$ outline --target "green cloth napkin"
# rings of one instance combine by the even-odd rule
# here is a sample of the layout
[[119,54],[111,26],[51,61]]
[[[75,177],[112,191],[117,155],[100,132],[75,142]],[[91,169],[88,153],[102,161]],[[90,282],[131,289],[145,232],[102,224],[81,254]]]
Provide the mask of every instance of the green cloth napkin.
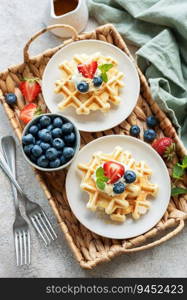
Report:
[[181,135],[183,142],[187,147],[187,0],[95,0],[88,0],[90,15],[96,19],[99,24],[113,23],[123,37],[140,48],[136,53],[138,64],[149,81],[150,87],[154,98],[171,119]]

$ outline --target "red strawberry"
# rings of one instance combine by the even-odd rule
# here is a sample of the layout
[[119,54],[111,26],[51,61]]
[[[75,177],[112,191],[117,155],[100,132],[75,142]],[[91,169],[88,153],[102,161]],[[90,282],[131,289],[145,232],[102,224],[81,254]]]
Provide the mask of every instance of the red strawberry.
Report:
[[162,137],[164,138],[157,139],[157,140],[153,142],[152,146],[163,158],[167,158],[167,160],[171,160],[173,157],[175,153],[175,144],[172,138],[166,137]]
[[30,103],[26,105],[20,112],[20,120],[21,120],[26,124],[36,115],[40,115],[42,112],[40,108],[38,108],[38,106],[34,103]]
[[39,79],[37,78],[28,78],[30,79],[25,79],[20,83],[19,87],[23,95],[28,102],[33,102],[37,96],[41,91],[41,87],[39,83],[38,82]]
[[125,173],[125,169],[124,166],[119,163],[111,161],[109,162],[104,163],[103,167],[104,171],[104,175],[109,178],[108,184],[109,183],[114,183],[120,179],[124,174]]
[[89,78],[91,79],[93,78],[95,73],[97,69],[98,64],[97,63],[96,61],[93,61],[89,64],[80,64],[77,66],[78,70],[85,78]]

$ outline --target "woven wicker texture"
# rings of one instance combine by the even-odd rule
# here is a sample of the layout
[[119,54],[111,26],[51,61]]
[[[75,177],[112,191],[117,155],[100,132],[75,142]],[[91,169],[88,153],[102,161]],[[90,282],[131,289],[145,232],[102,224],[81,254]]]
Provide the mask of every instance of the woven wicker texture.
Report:
[[[78,221],[72,213],[68,203],[64,189],[62,189],[65,179],[66,171],[47,173],[34,170],[38,179],[55,214],[69,245],[81,267],[89,269],[101,262],[108,261],[113,257],[122,253],[133,252],[151,248],[160,244],[166,241],[180,232],[184,226],[184,221],[187,217],[187,195],[172,197],[167,210],[158,224],[148,232],[132,239],[124,240],[116,240],[104,238],[97,235],[88,230],[82,225]],[[19,111],[24,107],[25,103],[18,86],[23,77],[37,77],[41,78],[46,65],[50,59],[63,45],[77,40],[90,39],[96,39],[108,42],[118,47],[133,59],[130,54],[123,40],[112,24],[108,24],[98,28],[94,32],[82,34],[78,36],[75,30],[66,25],[54,25],[42,30],[33,36],[26,45],[24,49],[24,62],[19,65],[13,66],[4,72],[0,73],[0,98],[11,124],[19,139],[21,138],[21,134],[24,126],[19,120]],[[142,128],[140,138],[143,139],[143,130],[146,129],[146,117],[151,114],[155,115],[159,121],[159,127],[157,131],[158,137],[168,136],[173,138],[176,142],[177,154],[173,161],[167,163],[168,170],[171,176],[172,166],[187,153],[186,150],[180,141],[175,130],[170,121],[152,98],[150,92],[147,81],[139,69],[138,69],[141,85],[141,90],[137,105],[129,117],[122,123],[113,129],[97,133],[81,133],[81,145],[83,146],[98,137],[109,134],[129,134],[129,129],[132,124],[137,124]],[[31,43],[39,36],[49,30],[57,27],[65,27],[72,31],[72,38],[59,46],[48,50],[37,56],[30,58],[28,50]],[[12,108],[5,102],[4,95],[8,92],[13,92],[18,96],[17,106]],[[37,101],[44,113],[48,111],[43,98],[42,94],[39,94]],[[187,176],[182,180],[178,181],[178,186],[187,187]]]

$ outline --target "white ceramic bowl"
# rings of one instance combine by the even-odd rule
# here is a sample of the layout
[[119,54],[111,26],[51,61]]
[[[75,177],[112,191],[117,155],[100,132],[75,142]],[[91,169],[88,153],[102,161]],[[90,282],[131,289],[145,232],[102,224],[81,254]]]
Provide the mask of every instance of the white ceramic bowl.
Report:
[[21,145],[23,155],[27,162],[33,167],[41,171],[49,172],[62,170],[63,169],[69,166],[75,158],[79,150],[80,146],[80,134],[75,124],[70,120],[62,115],[56,114],[46,113],[48,114],[43,114],[36,117],[29,122],[24,129],[22,136],[22,137],[27,134],[29,129],[32,125],[36,124],[37,120],[41,118],[41,116],[48,115],[52,117],[59,117],[63,119],[68,122],[72,123],[74,127],[74,130],[76,137],[75,153],[73,157],[65,164],[60,166],[57,168],[44,168],[39,166],[31,161],[27,155],[25,153],[23,149],[23,142]]

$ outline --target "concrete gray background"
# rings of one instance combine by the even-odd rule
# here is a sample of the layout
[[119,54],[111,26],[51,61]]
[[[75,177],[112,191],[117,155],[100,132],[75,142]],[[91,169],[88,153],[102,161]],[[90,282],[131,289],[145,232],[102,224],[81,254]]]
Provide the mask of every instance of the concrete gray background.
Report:
[[[114,259],[110,262],[98,266],[93,270],[89,271],[81,269],[75,260],[57,224],[53,213],[30,168],[22,157],[19,145],[17,145],[17,166],[19,182],[20,182],[31,199],[39,202],[43,207],[52,221],[55,228],[58,234],[58,240],[46,249],[43,242],[38,239],[34,231],[31,229],[32,239],[32,264],[28,267],[16,268],[15,263],[14,248],[12,230],[12,226],[14,219],[14,209],[9,182],[0,169],[0,277],[122,277],[126,278],[133,277],[187,277],[187,247],[186,238],[187,228],[185,228],[181,234],[159,247],[139,253],[128,255],[123,255]],[[22,62],[22,50],[24,45],[33,33],[42,28],[47,20],[49,0],[13,0],[9,1],[5,0],[0,0],[0,39],[1,43],[0,62],[0,70],[4,70],[10,65]],[[32,53],[36,54],[59,43],[58,39],[51,34],[47,34],[36,42],[32,48]],[[1,106],[0,107],[0,136],[13,134],[12,130]],[[94,22],[90,21],[88,28],[95,26]]]

